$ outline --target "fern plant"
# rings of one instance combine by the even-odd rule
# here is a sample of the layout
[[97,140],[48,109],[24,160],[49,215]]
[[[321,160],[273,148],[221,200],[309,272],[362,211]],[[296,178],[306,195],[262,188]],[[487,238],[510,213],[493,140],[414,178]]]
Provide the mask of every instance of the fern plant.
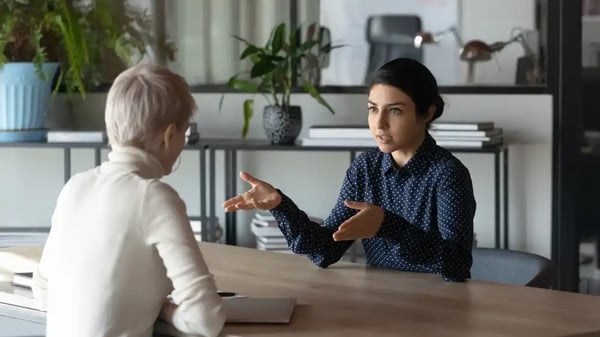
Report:
[[46,79],[41,66],[46,62],[59,62],[59,74],[55,83],[54,92],[64,85],[67,92],[79,92],[84,98],[87,89],[110,81],[131,62],[137,62],[147,55],[149,46],[163,49],[173,59],[173,46],[168,43],[159,44],[152,32],[149,12],[135,7],[122,0],[96,0],[92,1],[76,0],[0,0],[0,71],[7,62],[32,62],[41,78]]
[[[228,82],[229,87],[249,93],[260,94],[265,96],[270,105],[281,106],[285,111],[290,105],[291,92],[295,85],[299,86],[319,103],[326,108],[333,114],[334,110],[322,97],[312,81],[314,74],[320,70],[320,64],[319,57],[342,45],[333,47],[330,43],[322,45],[321,35],[317,31],[317,25],[313,23],[307,27],[304,40],[301,35],[301,28],[291,29],[288,34],[286,24],[282,23],[274,27],[266,44],[262,47],[252,43],[240,37],[233,37],[247,45],[240,56],[240,60],[249,59],[252,64],[251,70],[239,73],[231,77]],[[254,109],[254,99],[246,99],[243,105],[243,121],[242,138],[246,137]]]

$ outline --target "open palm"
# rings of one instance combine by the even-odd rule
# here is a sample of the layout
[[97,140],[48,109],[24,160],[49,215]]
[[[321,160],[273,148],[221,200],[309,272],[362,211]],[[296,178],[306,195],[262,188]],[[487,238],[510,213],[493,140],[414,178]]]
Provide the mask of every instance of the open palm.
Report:
[[277,207],[281,202],[281,195],[273,186],[266,182],[258,179],[245,172],[240,172],[240,178],[251,185],[251,189],[240,195],[231,198],[225,201],[222,205],[226,213],[238,210],[250,210],[255,209],[268,210]]

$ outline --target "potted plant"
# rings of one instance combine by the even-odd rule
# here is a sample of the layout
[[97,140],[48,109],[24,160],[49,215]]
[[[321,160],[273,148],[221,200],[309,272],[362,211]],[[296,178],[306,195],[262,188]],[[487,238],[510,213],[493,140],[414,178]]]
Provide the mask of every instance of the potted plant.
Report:
[[150,46],[169,49],[170,45],[158,46],[152,31],[150,18],[147,11],[129,5],[126,1],[108,0],[85,1],[79,0],[0,0],[0,141],[39,141],[44,139],[47,108],[52,88],[56,93],[60,86],[68,93],[77,92],[84,98],[87,88],[112,81],[116,75],[138,57],[139,62]]
[[[286,33],[286,24],[282,23],[274,27],[267,42],[263,48],[240,37],[235,37],[247,46],[240,55],[241,60],[250,59],[252,66],[250,71],[236,74],[228,82],[228,86],[245,92],[263,94],[269,103],[263,110],[263,125],[268,139],[274,144],[293,144],[302,129],[302,112],[300,106],[291,105],[290,101],[292,89],[297,85],[301,87],[317,101],[332,113],[334,112],[330,105],[323,99],[313,83],[314,74],[320,70],[320,64],[319,57],[338,47],[330,44],[322,44],[321,34],[317,32],[317,24],[312,24],[307,28],[305,39],[301,39],[301,28],[293,29]],[[243,119],[242,137],[245,138],[249,129],[249,123],[253,115],[254,107],[254,98],[244,100],[243,109]]]

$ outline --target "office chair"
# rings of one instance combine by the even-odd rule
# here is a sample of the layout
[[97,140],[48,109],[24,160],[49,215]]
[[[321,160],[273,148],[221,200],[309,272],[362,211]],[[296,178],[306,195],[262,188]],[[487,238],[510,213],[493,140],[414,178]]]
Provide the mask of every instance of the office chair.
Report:
[[550,289],[553,285],[555,269],[551,261],[541,256],[525,252],[504,249],[484,248],[473,248],[472,252],[473,260],[473,264],[471,270],[471,278],[474,280],[482,280],[514,285]]
[[370,83],[373,73],[386,62],[399,57],[405,57],[414,59],[423,62],[423,50],[414,46],[414,37],[422,30],[422,26],[420,17],[412,15],[382,15],[380,16],[370,16],[367,21],[366,32],[366,39],[369,44],[369,51],[368,64],[365,79],[365,83]]

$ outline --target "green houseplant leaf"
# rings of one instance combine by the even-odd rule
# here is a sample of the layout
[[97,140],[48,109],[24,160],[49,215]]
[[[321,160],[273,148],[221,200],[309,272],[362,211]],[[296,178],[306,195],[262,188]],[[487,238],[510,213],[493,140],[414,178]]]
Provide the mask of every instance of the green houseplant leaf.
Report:
[[312,97],[316,99],[316,101],[325,107],[332,113],[334,113],[334,111],[330,105],[323,99],[317,89],[309,82],[304,82],[303,85],[304,90]]
[[245,138],[249,130],[249,127],[250,121],[253,115],[254,107],[254,100],[252,99],[246,99],[243,104],[243,122],[242,137]]
[[[296,82],[300,82],[303,89],[320,104],[333,114],[334,110],[320,94],[316,86],[308,80],[302,80],[304,74],[319,73],[321,64],[317,55],[327,54],[333,49],[330,45],[323,46],[320,34],[316,34],[319,25],[313,23],[307,28],[307,32],[303,41],[300,27],[287,30],[285,23],[280,23],[273,28],[264,47],[260,47],[239,36],[232,37],[246,45],[240,56],[240,60],[249,59],[253,62],[249,71],[236,74],[231,77],[228,82],[229,87],[246,93],[261,94],[265,96],[271,105],[279,106],[285,109],[289,108],[292,89]],[[244,100],[243,109],[243,119],[242,138],[246,137],[254,110],[254,99]],[[223,95],[219,103],[219,111],[222,107]],[[241,78],[242,74],[248,77],[245,79]]]
[[60,63],[60,69],[53,92],[56,93],[63,84],[67,92],[77,92],[84,98],[88,87],[110,82],[132,62],[138,62],[147,53],[148,47],[153,46],[154,50],[163,52],[172,59],[174,47],[171,42],[159,40],[153,33],[151,17],[148,11],[131,5],[129,1],[115,0],[95,0],[89,3],[77,0],[0,0],[0,71],[7,62],[33,62],[40,78],[47,76],[41,71],[43,62]]

